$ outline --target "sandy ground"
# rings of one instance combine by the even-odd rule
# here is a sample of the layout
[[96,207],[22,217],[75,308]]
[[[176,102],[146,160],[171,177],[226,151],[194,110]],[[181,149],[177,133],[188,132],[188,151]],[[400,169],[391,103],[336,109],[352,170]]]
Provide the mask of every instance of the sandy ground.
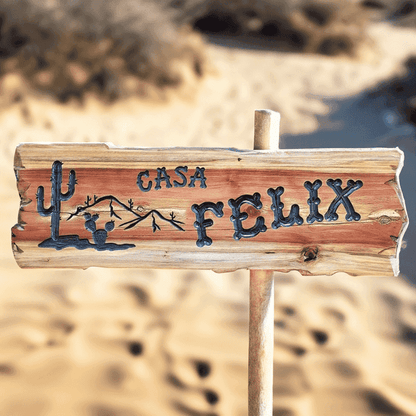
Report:
[[[190,91],[172,97],[169,104],[151,104],[133,99],[105,107],[92,97],[83,109],[75,104],[59,105],[45,97],[26,95],[23,101],[3,108],[0,114],[2,133],[0,192],[2,202],[0,258],[0,415],[12,416],[65,415],[112,416],[155,415],[238,416],[247,414],[248,271],[219,275],[209,272],[92,269],[85,271],[66,271],[20,270],[15,264],[10,246],[10,228],[16,222],[19,203],[12,166],[14,149],[19,142],[83,142],[108,141],[120,146],[195,146],[252,148],[254,108],[267,108],[281,112],[285,147],[290,147],[290,140],[321,129],[316,115],[326,117],[331,111],[331,100],[349,98],[404,70],[400,63],[416,49],[415,31],[379,24],[370,28],[374,45],[363,50],[359,60],[277,52],[250,48],[242,44],[224,48],[221,38],[208,47],[213,69],[193,99]],[[342,274],[320,278],[302,277],[295,274],[276,276],[274,415],[416,415],[416,291],[400,278],[353,278]],[[25,89],[18,77],[10,74],[1,86],[3,92]]]

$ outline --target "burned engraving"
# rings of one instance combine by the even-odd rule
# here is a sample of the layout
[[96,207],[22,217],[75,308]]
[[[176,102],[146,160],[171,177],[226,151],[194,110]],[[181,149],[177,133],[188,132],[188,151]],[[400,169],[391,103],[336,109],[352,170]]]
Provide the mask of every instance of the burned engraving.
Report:
[[322,185],[322,181],[318,179],[313,182],[313,184],[309,181],[304,182],[304,186],[309,192],[309,198],[307,202],[310,208],[310,213],[306,220],[309,224],[313,224],[315,221],[322,222],[324,218],[322,214],[319,213],[318,206],[321,201],[318,197],[318,190]]
[[[76,182],[75,170],[71,170],[69,176],[68,190],[65,194],[61,192],[62,180],[62,162],[56,160],[52,166],[51,183],[51,204],[49,208],[44,208],[44,188],[39,185],[37,193],[37,210],[40,215],[44,217],[51,216],[51,238],[46,239],[37,246],[41,247],[54,248],[58,250],[68,247],[73,247],[79,249],[93,248],[100,251],[108,250],[112,251],[117,250],[123,250],[134,247],[134,244],[128,244],[106,243],[108,233],[114,230],[115,226],[115,220],[108,221],[101,229],[97,228],[96,222],[100,216],[97,214],[92,215],[88,210],[101,203],[108,201],[108,207],[110,216],[122,220],[122,217],[115,212],[113,204],[114,203],[124,210],[134,215],[134,219],[120,224],[119,227],[125,227],[124,230],[131,229],[148,217],[152,217],[152,225],[153,233],[161,229],[157,222],[156,217],[163,221],[167,222],[180,231],[185,231],[181,226],[182,222],[176,219],[176,214],[172,211],[169,218],[167,218],[157,210],[150,210],[147,214],[141,215],[134,210],[134,203],[132,199],[128,200],[127,204],[122,203],[119,199],[112,195],[108,195],[101,197],[87,195],[83,206],[78,206],[75,211],[69,215],[67,221],[83,213],[85,221],[85,229],[92,233],[93,244],[87,239],[82,239],[77,235],[59,235],[59,226],[61,219],[61,201],[67,201],[74,195]],[[148,177],[148,171],[139,173],[137,182],[139,185],[139,178],[142,186],[140,175]],[[148,186],[150,190],[151,185],[151,181]]]
[[44,217],[51,216],[51,239],[56,241],[59,236],[59,231],[61,208],[61,201],[68,201],[73,195],[75,191],[76,180],[75,171],[71,170],[69,175],[68,190],[64,195],[61,191],[62,181],[62,162],[58,161],[55,161],[52,166],[51,179],[50,177],[51,184],[51,204],[49,208],[44,208],[44,187],[39,185],[36,196],[37,200],[37,210],[40,215]]
[[190,177],[190,180],[189,187],[195,187],[195,181],[199,180],[200,182],[200,188],[207,188],[205,175],[204,174],[205,168],[203,167],[196,167],[194,175]]
[[336,212],[340,204],[342,204],[346,210],[346,214],[345,219],[348,221],[358,221],[361,219],[361,215],[355,211],[353,205],[348,197],[356,190],[363,186],[363,182],[360,180],[355,181],[351,180],[348,180],[347,187],[343,189],[341,188],[342,180],[338,179],[335,180],[331,179],[327,179],[327,184],[337,195],[335,199],[331,203],[325,215],[325,219],[328,221],[334,221],[338,220],[338,215]]
[[[91,233],[92,242],[86,238],[82,239],[77,235],[60,235],[61,203],[67,201],[74,195],[77,183],[75,170],[70,170],[66,193],[62,193],[62,162],[56,160],[51,167],[51,206],[44,207],[44,186],[39,186],[37,192],[37,212],[43,217],[51,216],[51,237],[41,242],[38,247],[47,247],[59,250],[68,247],[80,249],[92,248],[99,251],[110,250],[123,250],[136,246],[132,244],[119,244],[107,241],[110,233],[120,226],[126,232],[149,218],[153,232],[161,230],[160,221],[167,223],[178,230],[184,232],[184,222],[177,220],[174,210],[167,216],[155,208],[144,213],[140,203],[136,208],[132,197],[125,203],[113,195],[93,196],[87,195],[83,205],[77,206],[74,212],[70,212],[67,221],[82,214],[85,221],[84,228]],[[309,214],[306,220],[309,225],[317,222],[338,220],[337,209],[341,204],[346,208],[346,221],[359,221],[361,217],[354,209],[349,197],[353,192],[363,186],[362,181],[348,180],[346,188],[342,189],[342,180],[328,179],[326,183],[336,194],[325,215],[319,213],[318,207],[321,201],[317,193],[323,182],[318,178],[313,182],[307,181],[303,184],[310,194],[307,200],[309,207]],[[177,166],[173,172],[180,180],[172,180],[165,167],[157,168],[154,179],[144,183],[143,178],[150,178],[149,170],[144,170],[137,175],[136,184],[142,192],[162,189],[162,183],[166,189],[188,187],[195,188],[196,181],[200,181],[200,188],[206,188],[205,167],[195,167],[195,173],[187,178],[188,166]],[[235,199],[229,199],[228,204],[232,212],[230,217],[234,230],[233,238],[238,241],[242,238],[251,238],[267,231],[264,216],[258,216],[255,221],[255,225],[249,228],[244,228],[243,223],[249,216],[247,212],[241,212],[242,205],[248,204],[257,209],[263,208],[260,193],[256,192],[252,195],[244,194]],[[216,203],[206,202],[191,205],[191,209],[196,215],[194,226],[198,235],[196,244],[199,248],[212,245],[213,241],[207,234],[207,228],[214,226],[213,219],[205,219],[205,211],[211,211],[219,218],[223,217],[224,202],[220,201]],[[274,215],[274,221],[270,224],[273,229],[303,224],[304,220],[299,214],[299,205],[292,204],[288,217],[283,215],[284,204],[280,199],[286,189],[279,185],[276,189],[268,188],[267,193],[272,200],[271,209]],[[103,203],[108,205],[109,221],[99,226],[100,214],[94,213],[93,207]],[[123,219],[123,212],[133,216],[130,220]]]
[[175,180],[173,181],[174,187],[185,187],[187,183],[187,179],[184,173],[187,173],[188,169],[188,167],[186,166],[179,166],[175,168],[175,173],[178,177],[182,179],[182,182],[179,182]]
[[264,218],[261,216],[256,218],[256,224],[252,227],[248,229],[245,229],[242,224],[242,221],[248,218],[248,214],[244,212],[242,214],[240,211],[241,206],[246,203],[251,205],[257,209],[261,209],[263,205],[260,200],[261,196],[257,192],[252,195],[242,195],[235,200],[231,198],[228,203],[232,210],[232,216],[229,217],[233,223],[235,232],[233,236],[235,240],[239,240],[243,237],[244,238],[251,238],[256,236],[261,232],[265,232],[267,229]]
[[216,203],[210,202],[205,202],[199,205],[194,203],[191,208],[196,215],[196,220],[194,223],[194,227],[197,229],[198,237],[196,244],[198,247],[202,247],[205,245],[210,246],[212,243],[212,239],[206,235],[206,227],[211,227],[214,223],[212,219],[205,219],[204,215],[207,210],[211,211],[219,218],[223,217],[223,210],[224,204],[221,202]]
[[275,189],[270,188],[266,191],[272,200],[271,208],[274,214],[274,220],[272,223],[272,228],[277,230],[280,226],[289,227],[295,224],[302,225],[303,223],[303,218],[299,214],[299,205],[295,204],[291,206],[288,218],[283,215],[283,211],[284,205],[281,201],[280,197],[284,192],[284,188],[280,186]]

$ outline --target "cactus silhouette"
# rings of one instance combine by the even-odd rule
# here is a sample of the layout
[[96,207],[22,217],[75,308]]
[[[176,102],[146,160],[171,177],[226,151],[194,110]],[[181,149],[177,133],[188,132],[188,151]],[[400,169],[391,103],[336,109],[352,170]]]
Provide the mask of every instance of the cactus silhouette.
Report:
[[96,222],[100,216],[97,214],[92,215],[89,213],[85,213],[84,217],[86,221],[85,224],[85,228],[92,233],[93,238],[95,243],[99,248],[104,246],[109,232],[114,229],[114,221],[110,221],[106,223],[104,229],[96,229]]
[[59,230],[61,207],[61,201],[68,201],[73,195],[75,190],[76,180],[75,171],[71,170],[69,175],[68,190],[64,195],[61,191],[62,181],[62,162],[58,161],[55,161],[52,166],[51,183],[52,183],[51,190],[51,204],[49,208],[44,208],[44,187],[39,185],[36,196],[37,200],[37,210],[40,215],[44,217],[51,216],[51,236],[52,240],[57,241],[59,237]]

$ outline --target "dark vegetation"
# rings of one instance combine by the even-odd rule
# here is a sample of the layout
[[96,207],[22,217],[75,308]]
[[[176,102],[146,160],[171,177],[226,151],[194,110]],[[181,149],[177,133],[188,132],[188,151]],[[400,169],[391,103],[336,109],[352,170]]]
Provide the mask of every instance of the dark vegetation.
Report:
[[82,100],[86,93],[92,93],[109,102],[125,96],[134,95],[145,97],[155,90],[161,91],[181,86],[184,80],[181,65],[190,69],[195,78],[200,78],[205,72],[205,61],[199,38],[190,30],[175,23],[169,12],[156,2],[141,0],[137,1],[123,0],[113,1],[99,0],[81,1],[59,0],[51,6],[35,0],[0,0],[0,70],[3,75],[8,72],[18,72],[28,79],[34,90],[52,94],[63,104],[72,99]]
[[188,23],[196,30],[209,35],[257,37],[267,41],[275,41],[279,43],[278,49],[295,50],[332,56],[342,54],[354,56],[359,48],[367,39],[366,29],[370,21],[388,21],[403,25],[416,25],[416,0],[259,0],[250,2],[239,0],[220,1],[216,0],[165,0],[174,11],[175,21],[181,24]]
[[63,104],[71,100],[82,101],[86,94],[93,94],[108,102],[132,95],[143,97],[165,97],[164,92],[180,88],[190,82],[197,82],[207,71],[207,60],[202,39],[214,36],[249,38],[265,43],[272,49],[322,54],[330,56],[343,55],[354,57],[362,45],[369,41],[365,30],[370,20],[389,20],[411,24],[416,14],[416,0],[391,1],[380,0],[259,0],[250,2],[239,0],[220,1],[216,0],[104,0],[40,2],[36,0],[0,0],[0,71],[2,75],[11,72],[21,73],[34,91],[50,94]]
[[176,13],[177,22],[186,22],[192,25],[194,29],[208,35],[239,36],[248,36],[274,42],[279,49],[318,53],[332,56],[340,54],[354,55],[356,49],[366,38],[365,29],[370,17],[367,5],[344,1],[328,0],[324,1],[300,0],[285,1],[281,0],[264,0],[252,2],[232,1],[225,2],[215,1],[196,2],[188,1],[176,2],[174,7],[183,11]]

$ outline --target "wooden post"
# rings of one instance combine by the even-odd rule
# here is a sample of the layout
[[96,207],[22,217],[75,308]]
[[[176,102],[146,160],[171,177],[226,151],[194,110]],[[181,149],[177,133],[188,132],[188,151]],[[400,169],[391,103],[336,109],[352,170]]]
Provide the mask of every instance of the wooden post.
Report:
[[[249,369],[248,398],[249,416],[272,416],[273,410],[273,361],[274,339],[274,283],[272,270],[250,270],[250,308],[249,331]],[[256,110],[255,117],[254,150],[279,150],[279,134],[280,114],[269,110]]]

